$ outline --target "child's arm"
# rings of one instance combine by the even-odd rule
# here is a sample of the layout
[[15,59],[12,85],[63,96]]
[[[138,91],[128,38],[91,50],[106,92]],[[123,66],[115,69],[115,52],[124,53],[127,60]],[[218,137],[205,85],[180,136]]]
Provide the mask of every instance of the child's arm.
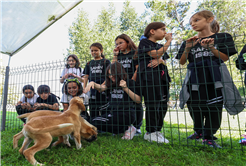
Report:
[[20,101],[15,105],[17,106],[22,104],[22,102]]
[[165,38],[167,41],[163,47],[162,47],[158,50],[154,50],[147,52],[149,56],[151,56],[153,58],[159,59],[167,50],[171,43],[172,39],[172,35],[173,34],[170,33],[166,34]]
[[200,41],[201,46],[207,49],[210,49],[213,54],[218,58],[223,60],[224,62],[228,60],[229,59],[228,55],[225,54],[221,52],[214,47],[214,38],[209,38],[205,39],[202,39],[204,40]]
[[90,91],[91,87],[93,89],[95,89],[101,92],[105,91],[107,89],[106,85],[101,85],[96,83],[92,81],[92,83],[91,81],[88,85],[84,90],[84,93],[88,93],[86,92]]
[[87,85],[88,81],[89,75],[85,75],[83,76],[84,80],[83,89],[85,89]]
[[199,37],[195,36],[191,38],[189,38],[186,42],[186,44],[185,49],[180,59],[180,64],[183,65],[185,64],[188,58],[188,54],[189,54],[191,48],[197,44],[199,39],[197,38]]
[[69,74],[65,74],[64,77],[63,75],[61,79],[60,77],[60,83],[64,83],[64,80],[68,78]]
[[139,104],[140,102],[141,104],[141,99],[139,95],[136,94],[127,87],[126,81],[122,80],[120,81],[120,85],[123,89],[129,96],[133,101]]
[[137,76],[137,72],[138,68],[139,65],[136,65],[136,69],[134,73],[134,74],[131,79],[135,81],[136,81]]

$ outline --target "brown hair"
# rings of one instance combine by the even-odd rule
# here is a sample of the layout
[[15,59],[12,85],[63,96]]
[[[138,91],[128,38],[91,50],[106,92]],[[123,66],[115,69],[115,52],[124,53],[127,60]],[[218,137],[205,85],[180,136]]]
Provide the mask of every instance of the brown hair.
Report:
[[[77,56],[73,54],[72,54],[68,56],[66,60],[69,61],[67,60],[71,57],[76,61],[75,68],[79,68],[80,64],[79,60]],[[64,66],[66,66],[66,68],[70,68],[69,64],[68,63]]]
[[167,26],[162,22],[153,22],[149,24],[148,24],[146,28],[145,27],[144,36],[148,38],[150,37],[150,30],[152,29],[156,30],[165,26]]
[[127,42],[128,46],[129,49],[133,50],[137,50],[137,46],[135,44],[129,36],[125,34],[120,34],[122,35],[117,36],[115,40],[115,41],[120,38],[121,39],[125,40]]
[[211,11],[205,10],[201,10],[203,11],[200,11],[192,15],[190,19],[195,15],[198,15],[205,18],[207,20],[212,17],[214,18],[212,22],[210,24],[211,32],[216,33],[218,33],[220,31],[220,27],[218,21],[215,20],[215,17]]
[[[103,47],[102,44],[98,43],[93,43],[90,47],[90,48],[93,47],[93,46],[98,48],[101,52],[103,51]],[[101,54],[101,57],[104,58],[105,58],[105,54],[104,56],[102,52]]]
[[[114,63],[113,63],[109,65],[108,66],[106,70],[106,85],[108,88],[115,87],[119,87],[120,83],[121,80],[125,80],[127,79],[127,75],[125,70],[121,63],[117,62],[116,62]],[[111,71],[111,75],[115,78],[115,83],[114,81],[113,83],[109,77],[109,70]]]

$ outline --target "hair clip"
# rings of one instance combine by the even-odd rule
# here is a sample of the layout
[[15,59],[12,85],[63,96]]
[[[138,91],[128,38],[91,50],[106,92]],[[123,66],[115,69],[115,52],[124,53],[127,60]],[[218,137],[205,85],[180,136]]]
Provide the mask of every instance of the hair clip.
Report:
[[74,79],[66,79],[66,84],[68,84],[70,82],[77,82],[75,83],[80,84],[79,80],[76,78],[72,78]]

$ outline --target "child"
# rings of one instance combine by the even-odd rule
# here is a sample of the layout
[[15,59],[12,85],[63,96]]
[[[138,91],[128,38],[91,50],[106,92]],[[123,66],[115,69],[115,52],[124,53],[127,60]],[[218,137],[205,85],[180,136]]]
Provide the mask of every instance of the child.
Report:
[[[84,90],[87,85],[88,79],[90,83],[92,81],[96,83],[101,84],[105,81],[105,71],[107,67],[110,63],[110,61],[106,59],[103,58],[105,58],[103,54],[103,48],[101,44],[99,43],[93,43],[90,47],[91,54],[94,59],[87,63],[84,69],[84,75],[85,73],[84,80]],[[91,118],[96,117],[100,115],[102,115],[106,113],[105,111],[108,107],[108,103],[104,92],[97,92],[96,90],[92,89],[90,92],[89,106],[90,110],[90,116]]]
[[[239,55],[237,60],[236,61],[236,67],[240,70],[245,70],[246,70],[246,43],[240,53],[240,55]],[[240,144],[245,145],[246,145],[246,135],[241,135],[245,138],[242,138],[239,142]],[[245,88],[246,86],[246,71],[245,71],[245,75],[244,82]]]
[[111,113],[105,116],[96,117],[92,119],[91,123],[96,126],[98,130],[102,131],[109,132],[116,134],[125,132],[124,136],[121,138],[129,140],[133,138],[136,132],[136,128],[130,125],[135,121],[135,110],[134,103],[140,103],[141,99],[139,95],[139,91],[135,84],[135,81],[131,80],[132,79],[127,79],[127,75],[123,67],[119,62],[115,62],[108,66],[106,70],[106,80],[105,85],[101,84],[101,85],[94,82],[93,81],[89,83],[85,90],[85,92],[89,91],[91,88],[97,90],[101,92],[105,90],[107,94],[111,96],[110,99],[110,107],[113,111]]
[[[25,85],[22,90],[24,95],[22,97],[18,103],[16,104],[16,108],[18,115],[19,115],[26,113],[34,111],[33,106],[36,101],[38,97],[39,96],[35,93],[34,88],[32,85]],[[26,120],[25,119],[21,119],[25,124]]]
[[189,111],[194,123],[194,129],[195,133],[186,138],[193,140],[203,138],[203,144],[216,148],[222,148],[214,140],[218,139],[214,135],[220,127],[222,117],[223,99],[225,104],[225,108],[228,110],[234,110],[238,111],[241,110],[241,97],[231,78],[227,68],[224,62],[228,60],[230,56],[236,53],[233,39],[229,33],[218,33],[220,28],[218,23],[214,18],[213,12],[204,10],[194,14],[190,19],[190,24],[194,30],[198,32],[198,35],[191,38],[184,42],[181,47],[176,58],[180,60],[180,64],[184,65],[188,59],[189,63],[187,67],[188,69],[187,75],[184,81],[180,95],[180,107],[183,108],[186,102],[189,110]]
[[37,90],[37,92],[39,96],[37,99],[36,103],[34,105],[34,110],[59,110],[59,106],[58,102],[56,98],[57,96],[51,93],[50,92],[50,87],[47,85],[40,85]]
[[[124,34],[120,34],[122,35],[117,36],[115,40],[115,44],[116,46],[114,50],[114,53],[113,62],[116,61],[120,62],[124,68],[129,78],[135,80],[136,82],[136,76],[135,72],[138,67],[137,61],[133,59],[134,54],[136,53],[137,47],[128,35]],[[135,103],[136,111],[136,120],[133,125],[137,128],[136,135],[136,136],[141,135],[141,131],[140,128],[142,124],[143,116],[143,110],[141,102],[140,104]]]
[[[167,104],[169,93],[169,85],[170,79],[167,68],[164,64],[160,63],[162,57],[164,60],[169,58],[166,52],[172,40],[172,34],[166,32],[166,27],[164,23],[160,22],[151,22],[146,28],[144,34],[145,38],[140,41],[138,49],[138,56],[139,64],[137,76],[137,81],[142,89],[143,94],[146,107],[146,127],[147,133],[145,133],[144,138],[145,140],[158,142],[159,143],[169,143],[169,141],[162,136],[161,131],[165,115],[167,111]],[[166,41],[165,45],[159,44],[156,41],[161,40],[165,37]]]

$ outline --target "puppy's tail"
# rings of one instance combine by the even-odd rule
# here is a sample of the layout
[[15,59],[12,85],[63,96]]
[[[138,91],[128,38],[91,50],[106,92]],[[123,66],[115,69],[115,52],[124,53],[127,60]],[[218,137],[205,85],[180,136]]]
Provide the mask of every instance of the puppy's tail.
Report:
[[61,129],[59,128],[63,128],[74,125],[71,123],[65,123],[49,127],[43,128],[34,128],[32,127],[27,123],[24,127],[26,131],[34,134],[40,134],[53,131],[54,130]]
[[16,117],[20,119],[28,117],[31,113],[27,113],[23,114]]

